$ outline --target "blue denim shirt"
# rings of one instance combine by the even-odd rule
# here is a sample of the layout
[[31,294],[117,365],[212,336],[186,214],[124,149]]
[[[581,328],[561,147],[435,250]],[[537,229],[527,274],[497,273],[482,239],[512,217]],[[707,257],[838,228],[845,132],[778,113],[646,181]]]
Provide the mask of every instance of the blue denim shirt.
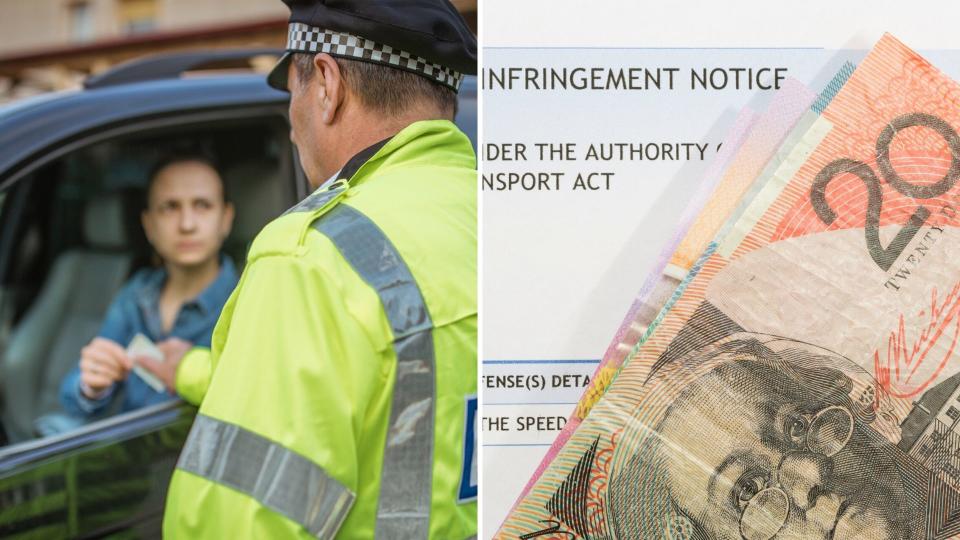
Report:
[[[114,341],[125,349],[137,333],[142,333],[156,343],[171,337],[177,337],[198,346],[210,347],[212,332],[223,307],[238,281],[236,266],[228,256],[221,254],[219,273],[215,280],[194,299],[183,304],[169,333],[163,331],[159,305],[160,297],[166,278],[166,271],[161,268],[143,269],[135,273],[114,299],[108,310],[98,336]],[[60,400],[66,411],[73,416],[89,420],[110,410],[118,396],[122,396],[122,402],[116,412],[124,412],[173,399],[173,395],[166,392],[157,392],[132,371],[125,382],[115,383],[103,397],[92,401],[80,392],[80,372],[79,363],[65,378],[60,387]]]

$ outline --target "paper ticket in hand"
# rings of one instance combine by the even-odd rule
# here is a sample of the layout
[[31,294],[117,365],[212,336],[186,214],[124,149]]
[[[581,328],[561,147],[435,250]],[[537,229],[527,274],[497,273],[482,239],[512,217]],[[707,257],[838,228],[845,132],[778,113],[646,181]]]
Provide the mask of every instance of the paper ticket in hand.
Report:
[[[139,357],[147,357],[160,362],[164,362],[164,356],[162,352],[150,339],[141,333],[137,333],[129,344],[126,350],[127,356],[133,360]],[[142,379],[152,388],[158,392],[163,392],[167,389],[164,384],[160,379],[140,365],[136,363],[132,368],[134,373]]]

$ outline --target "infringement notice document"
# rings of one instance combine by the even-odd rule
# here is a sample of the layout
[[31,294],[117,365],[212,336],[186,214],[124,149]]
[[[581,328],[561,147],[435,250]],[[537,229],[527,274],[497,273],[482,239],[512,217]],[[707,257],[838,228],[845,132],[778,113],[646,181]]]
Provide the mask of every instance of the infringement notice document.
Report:
[[[910,43],[951,77],[960,79],[960,56],[954,35],[932,31],[924,23],[931,12],[956,20],[960,7],[903,5],[881,0],[870,13],[838,13],[848,7],[820,1],[799,7],[750,0],[729,11],[716,3],[694,1],[679,14],[668,3],[598,2],[493,0],[484,2],[480,29],[484,44],[480,82],[482,94],[481,194],[482,198],[481,428],[482,438],[481,521],[485,537],[493,535],[569,417],[648,273],[652,270],[739,111],[747,106],[760,113],[787,79],[795,79],[818,93],[845,62],[857,63],[886,30]],[[789,31],[778,25],[790,17]]]

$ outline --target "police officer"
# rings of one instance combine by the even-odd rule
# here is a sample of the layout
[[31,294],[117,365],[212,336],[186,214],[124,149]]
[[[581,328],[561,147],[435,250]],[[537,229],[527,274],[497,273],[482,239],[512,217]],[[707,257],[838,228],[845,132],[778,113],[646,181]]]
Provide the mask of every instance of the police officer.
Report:
[[447,0],[283,0],[291,9],[287,52],[267,79],[271,85],[289,91],[292,132],[304,170],[317,191],[265,227],[250,248],[247,266],[216,327],[209,352],[193,351],[176,364],[175,387],[188,400],[202,403],[170,484],[163,533],[175,538],[466,538],[476,535],[476,234],[476,159],[470,141],[452,122],[456,107],[456,93],[465,73],[475,73],[476,41],[458,13]]

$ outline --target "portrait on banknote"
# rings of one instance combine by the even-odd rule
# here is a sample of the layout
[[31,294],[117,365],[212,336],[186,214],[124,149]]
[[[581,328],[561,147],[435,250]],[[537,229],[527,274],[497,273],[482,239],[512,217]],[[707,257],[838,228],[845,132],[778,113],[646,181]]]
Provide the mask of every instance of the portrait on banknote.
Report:
[[627,423],[622,440],[636,440],[635,444],[620,445],[630,455],[613,457],[615,466],[608,493],[611,534],[618,538],[653,538],[662,533],[687,538],[723,538],[768,539],[777,534],[787,538],[849,538],[906,539],[918,528],[913,522],[921,518],[917,466],[900,450],[870,427],[876,419],[872,378],[852,362],[828,350],[797,341],[742,332],[695,350],[665,366],[656,378],[686,378],[677,371],[689,371],[694,380],[680,389],[667,383],[661,387],[680,390],[651,430],[641,422]]
[[[591,538],[656,538],[768,540],[774,538],[891,539],[923,538],[930,488],[949,493],[956,485],[955,478],[934,475],[912,450],[939,411],[927,409],[943,402],[943,395],[957,394],[960,376],[928,390],[904,419],[898,442],[891,441],[876,429],[889,432],[888,396],[878,395],[878,381],[859,365],[828,349],[792,339],[747,332],[706,302],[690,321],[691,326],[707,325],[711,331],[682,333],[662,357],[645,383],[656,390],[632,410],[636,418],[628,421],[606,442],[599,437],[584,456],[584,468],[574,469],[547,504],[548,509],[580,536]],[[606,487],[606,500],[599,498],[601,484]],[[935,434],[924,441],[929,445],[939,441]]]

